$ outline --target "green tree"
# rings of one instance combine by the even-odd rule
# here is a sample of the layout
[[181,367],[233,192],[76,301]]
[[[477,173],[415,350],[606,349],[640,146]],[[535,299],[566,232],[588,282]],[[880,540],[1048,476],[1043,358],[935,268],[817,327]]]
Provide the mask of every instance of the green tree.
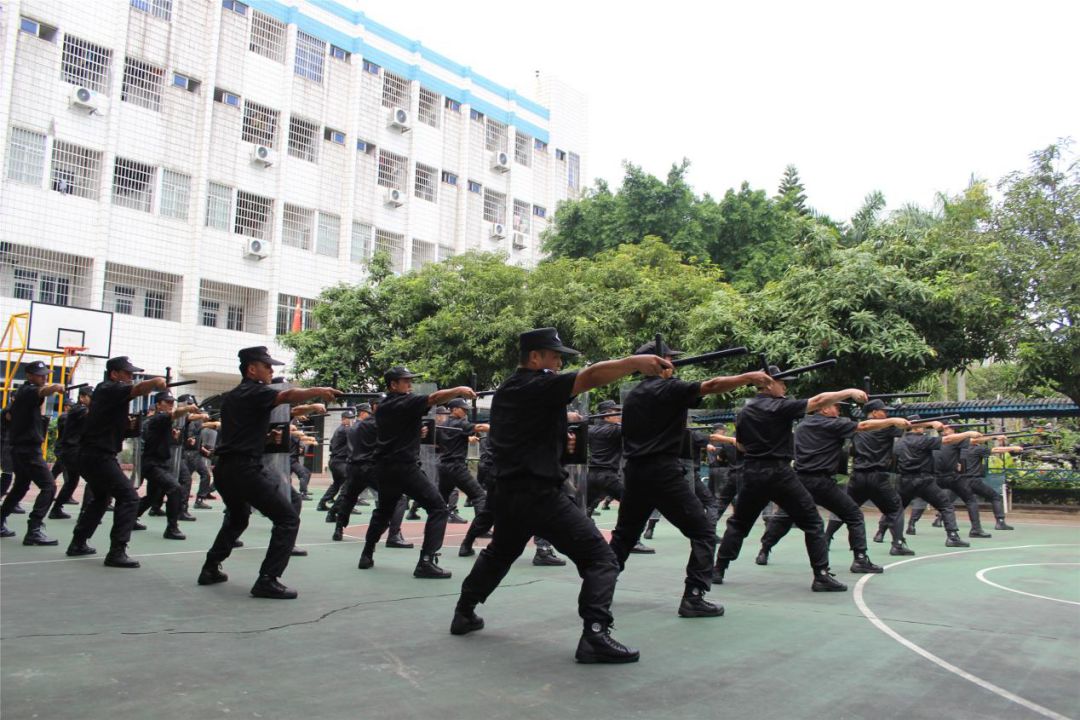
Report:
[[786,168],[777,191],[776,199],[782,208],[792,210],[800,214],[810,214],[806,204],[807,197],[805,193],[805,188],[802,182],[797,169],[794,165],[789,164]]

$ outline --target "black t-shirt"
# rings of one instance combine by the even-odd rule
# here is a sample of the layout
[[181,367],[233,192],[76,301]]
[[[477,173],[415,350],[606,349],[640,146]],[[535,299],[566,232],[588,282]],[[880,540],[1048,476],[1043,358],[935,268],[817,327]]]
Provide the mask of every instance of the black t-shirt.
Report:
[[290,434],[290,448],[289,453],[291,461],[300,462],[301,457],[305,454],[301,446],[299,437]]
[[92,396],[81,443],[81,449],[116,454],[122,450],[124,435],[128,427],[128,411],[131,399],[132,383],[108,381],[97,384]]
[[852,442],[854,460],[853,467],[855,471],[885,471],[891,466],[895,439],[903,435],[903,430],[898,427],[886,427],[879,430],[859,432],[854,435]]
[[39,387],[26,381],[15,394],[11,409],[11,424],[9,441],[14,449],[36,448],[40,446],[44,440],[41,407],[45,399],[39,395]]
[[479,441],[479,465],[491,466],[493,465],[493,461],[491,452],[490,439],[488,435],[483,435]]
[[225,393],[221,409],[221,425],[217,450],[218,457],[236,456],[255,458],[261,458],[264,452],[271,421],[271,413],[275,406],[279,391],[267,385],[245,377],[236,388]]
[[566,406],[572,399],[577,372],[558,374],[548,370],[533,370],[520,367],[500,385],[493,397],[491,411],[490,445],[497,476],[501,480],[517,475],[530,475],[561,483],[568,475],[559,462],[567,443],[567,429]]
[[402,393],[389,393],[376,410],[376,420],[377,436],[374,458],[376,462],[384,464],[415,464],[419,462],[419,450],[422,421],[429,411],[428,396]]
[[798,473],[833,475],[837,473],[841,462],[841,455],[844,441],[855,435],[858,424],[854,421],[846,418],[812,414],[801,421],[794,431],[795,453],[795,469]]
[[957,475],[962,450],[962,446],[970,444],[966,439],[960,442],[946,445],[944,444],[937,450],[933,454],[934,470],[934,475],[951,478]]
[[992,455],[991,448],[982,443],[978,444],[972,444],[965,440],[962,444],[966,445],[961,452],[962,476],[972,478],[981,478],[985,473],[984,461]]
[[377,438],[377,429],[374,416],[370,416],[355,423],[348,429],[350,450],[349,462],[354,464],[373,463],[374,455]]
[[198,452],[200,447],[199,439],[202,427],[202,421],[192,421],[185,418],[182,435],[182,447],[184,451],[191,452]]
[[62,415],[63,423],[59,438],[60,445],[63,452],[77,451],[84,431],[89,410],[87,406],[77,403]]
[[590,426],[588,434],[589,456],[588,464],[590,469],[605,470],[615,472],[619,472],[622,455],[622,429],[620,423],[600,422]]
[[172,437],[172,419],[170,413],[155,413],[144,421],[142,426],[143,456],[144,462],[159,463],[166,463],[171,459]]
[[329,456],[330,462],[346,462],[349,458],[349,444],[348,433],[350,426],[348,427],[342,424],[338,426],[331,438],[329,446]]
[[[438,462],[445,465],[466,463],[468,448],[468,439],[475,431],[475,425],[468,420],[452,417],[447,419],[445,425],[436,425],[437,448],[439,452]],[[452,428],[444,433],[443,428]]]
[[740,410],[736,418],[736,438],[744,449],[744,458],[759,460],[791,460],[794,454],[793,447],[792,422],[806,415],[807,400],[772,397],[760,392]]
[[675,378],[646,377],[627,394],[623,404],[623,453],[629,459],[639,459],[652,456],[680,457],[686,431],[688,409],[700,405],[700,382],[688,382]]
[[934,451],[942,447],[941,437],[915,433],[906,433],[896,444],[896,455],[898,472],[903,475],[932,474],[934,469]]

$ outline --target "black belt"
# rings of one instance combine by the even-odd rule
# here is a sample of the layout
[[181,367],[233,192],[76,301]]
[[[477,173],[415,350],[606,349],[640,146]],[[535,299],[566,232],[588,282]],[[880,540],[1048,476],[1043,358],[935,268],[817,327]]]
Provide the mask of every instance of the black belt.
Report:
[[747,457],[744,462],[744,468],[752,465],[763,466],[790,466],[791,462],[791,459],[760,459],[749,457]]

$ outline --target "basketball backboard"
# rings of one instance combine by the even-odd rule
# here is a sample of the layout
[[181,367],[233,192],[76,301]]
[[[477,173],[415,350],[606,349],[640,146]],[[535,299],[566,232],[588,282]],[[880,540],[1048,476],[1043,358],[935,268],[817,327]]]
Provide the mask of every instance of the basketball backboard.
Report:
[[27,350],[43,352],[62,352],[67,347],[85,347],[81,354],[91,357],[110,358],[113,314],[105,311],[51,304],[34,301],[31,305],[27,344]]

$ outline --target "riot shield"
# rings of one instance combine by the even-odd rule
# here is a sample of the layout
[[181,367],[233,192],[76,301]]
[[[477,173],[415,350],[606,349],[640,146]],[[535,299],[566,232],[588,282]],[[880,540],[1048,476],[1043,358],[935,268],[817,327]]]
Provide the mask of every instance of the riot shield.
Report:
[[[436,420],[436,407],[431,407],[424,421],[428,428],[427,436],[421,439],[419,455],[420,465],[422,470],[430,481],[437,487],[438,483],[437,458],[436,445],[438,441],[438,430]],[[425,396],[429,395],[439,389],[435,383],[423,382],[413,384],[413,393],[418,395]]]
[[[283,442],[287,452],[272,452],[264,453],[262,457],[262,463],[272,476],[279,479],[279,489],[287,501],[291,502],[290,467],[290,459],[287,451],[288,445],[288,426],[290,419],[290,406],[286,404],[279,404],[271,410],[270,420],[272,430],[276,426],[280,431],[282,422],[284,425]],[[292,385],[282,382],[270,384],[271,388],[279,392],[289,389]]]
[[[583,420],[579,423],[571,423],[570,431],[574,433],[576,441],[575,452],[564,455],[564,465],[569,474],[567,481],[567,489],[576,499],[578,507],[585,513],[587,497],[588,420]],[[567,407],[567,412],[576,412],[583,418],[587,418],[589,411],[589,392],[587,391],[578,395]]]

